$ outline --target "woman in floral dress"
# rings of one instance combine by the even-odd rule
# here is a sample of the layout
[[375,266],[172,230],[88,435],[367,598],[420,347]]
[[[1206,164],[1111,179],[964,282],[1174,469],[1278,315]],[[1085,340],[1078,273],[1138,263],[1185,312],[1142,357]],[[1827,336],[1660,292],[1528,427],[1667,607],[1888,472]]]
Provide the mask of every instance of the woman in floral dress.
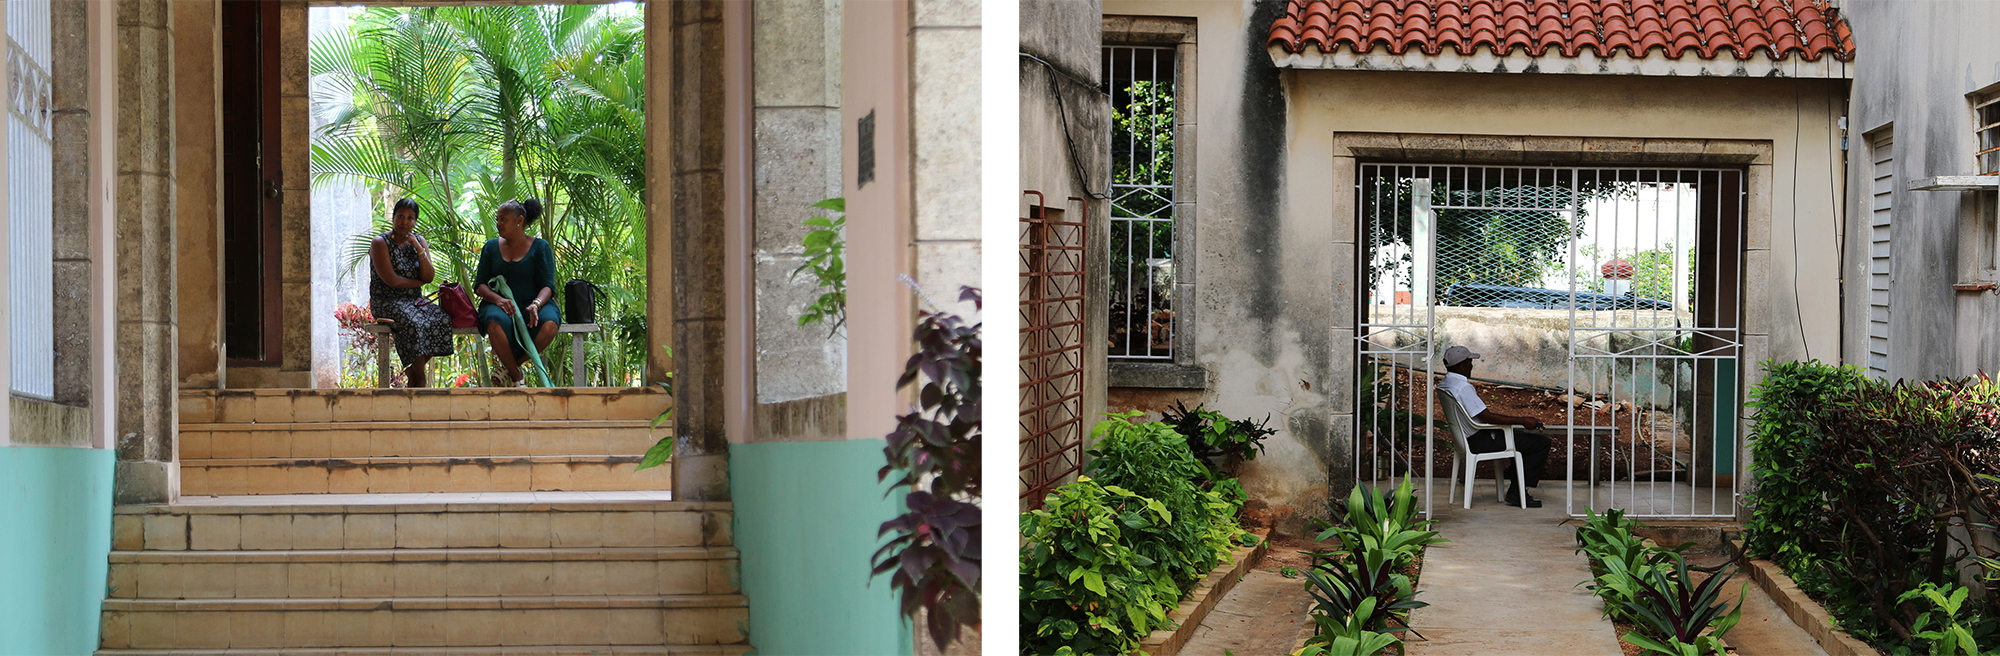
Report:
[[391,321],[389,326],[409,387],[427,387],[426,365],[432,357],[450,355],[454,352],[451,321],[440,305],[424,300],[421,288],[433,280],[435,272],[429,256],[427,242],[414,232],[418,211],[417,202],[407,197],[396,202],[392,215],[392,230],[374,238],[371,248],[370,306],[375,319]]

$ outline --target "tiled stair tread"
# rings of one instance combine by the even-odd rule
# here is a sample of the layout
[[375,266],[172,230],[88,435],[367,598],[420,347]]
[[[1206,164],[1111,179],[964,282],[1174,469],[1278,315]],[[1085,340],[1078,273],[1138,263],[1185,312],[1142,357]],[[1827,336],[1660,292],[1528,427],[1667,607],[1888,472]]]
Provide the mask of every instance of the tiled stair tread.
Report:
[[643,460],[643,454],[633,455],[485,455],[463,456],[390,456],[303,458],[221,458],[185,459],[181,461],[182,467],[332,467],[400,465],[497,465],[520,464],[634,464]]
[[620,491],[489,492],[441,493],[252,495],[185,497],[173,504],[118,505],[114,507],[114,514],[166,515],[179,514],[339,514],[473,512],[667,512],[730,511],[731,502],[672,501],[670,491],[626,490]]
[[[367,430],[505,430],[539,429],[650,428],[652,423],[646,419],[591,420],[464,420],[263,422],[183,423],[178,425],[181,432],[266,431],[298,431],[317,430],[340,431]],[[660,430],[669,431],[671,424],[663,424]]]
[[748,606],[746,597],[740,594],[689,595],[621,596],[496,596],[479,597],[275,598],[136,599],[108,598],[103,602],[103,611],[133,613],[156,612],[224,611],[250,612],[296,611],[465,610],[518,610],[636,608],[735,608]]
[[626,655],[716,656],[749,654],[754,648],[746,644],[729,645],[618,645],[588,646],[529,646],[507,647],[483,646],[451,647],[340,647],[256,649],[101,649],[95,653],[105,656],[388,656],[413,655],[472,656],[510,656],[526,654],[541,656],[575,656]]
[[110,563],[216,564],[233,563],[373,563],[396,562],[532,562],[577,561],[593,562],[738,559],[739,553],[735,547],[559,547],[555,548],[498,548],[358,549],[265,551],[112,551]]

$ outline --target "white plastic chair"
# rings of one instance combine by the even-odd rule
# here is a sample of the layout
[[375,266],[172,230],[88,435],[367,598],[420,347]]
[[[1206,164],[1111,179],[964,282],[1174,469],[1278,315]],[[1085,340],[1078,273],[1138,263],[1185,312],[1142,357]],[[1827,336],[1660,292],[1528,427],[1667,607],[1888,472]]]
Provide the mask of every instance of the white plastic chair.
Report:
[[[1525,469],[1523,457],[1515,446],[1514,431],[1525,426],[1480,423],[1468,415],[1455,397],[1439,389],[1437,396],[1444,406],[1454,439],[1456,453],[1453,462],[1452,481],[1447,500],[1455,500],[1461,461],[1468,464],[1464,467],[1466,494],[1463,508],[1471,509],[1474,475],[1478,462],[1512,458],[1517,473],[1516,484],[1521,497],[1519,507],[1526,510]],[[1474,454],[1470,449],[1468,439],[1479,430],[1495,429],[1503,432],[1505,450]],[[1496,475],[1496,500],[1504,502],[1504,476]]]

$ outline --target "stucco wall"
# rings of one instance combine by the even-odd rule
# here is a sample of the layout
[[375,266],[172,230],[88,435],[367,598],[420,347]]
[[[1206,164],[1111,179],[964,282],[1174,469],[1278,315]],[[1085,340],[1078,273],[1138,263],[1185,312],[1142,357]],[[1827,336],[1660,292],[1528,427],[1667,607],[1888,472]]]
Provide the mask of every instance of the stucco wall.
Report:
[[1772,156],[1754,165],[1749,203],[1768,209],[1769,225],[1752,225],[1747,266],[1771,275],[1746,281],[1746,358],[1801,358],[1832,359],[1839,345],[1837,243],[1833,209],[1842,192],[1836,129],[1838,81],[1775,79],[1708,79],[1278,70],[1272,66],[1262,44],[1280,3],[1105,1],[1105,13],[1194,17],[1198,20],[1201,132],[1193,150],[1201,168],[1196,343],[1195,360],[1208,371],[1210,386],[1201,400],[1226,415],[1258,418],[1270,413],[1281,432],[1268,441],[1266,454],[1245,466],[1245,487],[1284,514],[1321,514],[1329,495],[1346,489],[1338,464],[1347,458],[1351,422],[1341,398],[1352,399],[1352,312],[1353,293],[1351,254],[1356,225],[1335,181],[1335,166],[1354,167],[1354,159],[1335,160],[1334,134],[1344,132],[1757,140],[1770,142]]
[[[1018,191],[1038,191],[1047,210],[1062,212],[1060,221],[1085,221],[1085,244],[1101,244],[1109,237],[1108,201],[1092,197],[1106,193],[1109,177],[1109,99],[1101,90],[1100,49],[1101,1],[1026,0],[1020,4],[1020,47],[1018,92],[1020,131]],[[1085,303],[1084,312],[1082,394],[1077,411],[1083,419],[1077,437],[1086,438],[1090,427],[1105,409],[1105,339],[1108,309],[1104,303]],[[1084,262],[1086,298],[1104,298],[1108,293],[1105,250],[1093,247]],[[1018,217],[1028,217],[1036,198],[1021,194]],[[1015,231],[1025,241],[1024,231]]]
[[1889,378],[1921,379],[2000,370],[2000,295],[1954,292],[1953,283],[2000,279],[1992,264],[1994,192],[1906,192],[1908,181],[1923,177],[1972,174],[1975,145],[1968,95],[2000,82],[2000,40],[1993,39],[1993,26],[2000,25],[2000,4],[1985,2],[1910,2],[1855,0],[1845,8],[1859,51],[1849,114],[1855,164],[1849,174],[1852,232],[1846,243],[1850,291],[1845,309],[1845,360],[1851,363],[1867,364],[1869,232],[1872,174],[1864,135],[1892,126],[1896,151],[1892,255],[1893,287],[1889,326]]

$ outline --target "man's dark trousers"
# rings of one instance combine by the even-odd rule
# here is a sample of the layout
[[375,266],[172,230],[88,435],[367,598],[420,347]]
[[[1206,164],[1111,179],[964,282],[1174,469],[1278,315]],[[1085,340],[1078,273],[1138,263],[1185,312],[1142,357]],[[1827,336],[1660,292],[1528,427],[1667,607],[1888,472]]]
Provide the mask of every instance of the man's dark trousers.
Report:
[[[1538,487],[1551,449],[1552,441],[1549,437],[1539,434],[1515,430],[1515,447],[1521,453],[1526,473],[1528,487]],[[1485,429],[1468,438],[1468,445],[1474,453],[1485,453],[1505,450],[1504,432],[1496,429]],[[1504,473],[1504,478],[1511,481],[1515,475],[1511,459],[1493,461]]]

